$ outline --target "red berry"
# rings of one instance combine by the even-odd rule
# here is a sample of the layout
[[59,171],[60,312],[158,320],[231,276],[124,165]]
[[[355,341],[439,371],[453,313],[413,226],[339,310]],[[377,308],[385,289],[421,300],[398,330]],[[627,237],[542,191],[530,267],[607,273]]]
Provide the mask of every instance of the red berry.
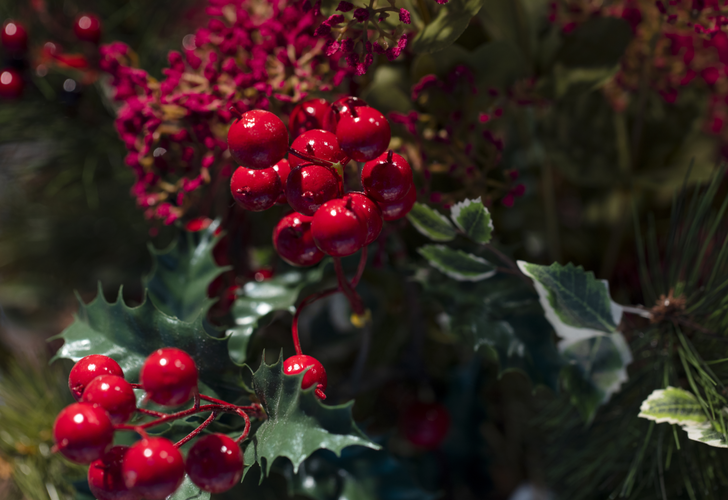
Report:
[[143,439],[131,446],[124,457],[122,464],[122,473],[126,487],[146,500],[162,500],[175,491],[183,481],[185,472],[183,456],[170,440],[160,437],[153,437],[147,439]]
[[74,33],[79,40],[91,42],[96,44],[100,41],[101,35],[101,24],[98,18],[92,14],[85,13],[77,17],[74,26]]
[[112,444],[114,432],[113,424],[105,410],[99,406],[86,403],[74,403],[62,410],[56,418],[53,429],[53,436],[60,452],[71,461],[84,464],[88,464],[102,457]]
[[361,107],[368,106],[368,105],[364,100],[357,97],[351,96],[345,96],[335,101],[332,106],[338,113],[339,117],[343,115],[351,115],[352,109]]
[[151,400],[161,405],[176,406],[186,403],[197,391],[198,371],[195,362],[186,352],[176,348],[161,348],[149,355],[142,368],[140,375],[141,385]]
[[288,147],[288,132],[282,121],[274,114],[270,112],[256,109],[245,113],[231,125],[227,135],[229,149],[232,156],[239,164],[247,168],[256,169],[268,169],[285,157]]
[[446,436],[450,426],[450,416],[448,411],[442,404],[436,403],[430,403],[416,402],[407,408],[403,414],[400,425],[404,434],[409,441],[417,446],[428,449],[433,449],[438,447]]
[[205,217],[197,217],[192,219],[185,223],[184,227],[186,231],[193,232],[197,232],[202,231],[208,228],[213,221],[209,218]]
[[[346,154],[342,151],[335,135],[325,130],[316,129],[307,131],[295,139],[290,148],[310,157],[325,160],[334,163],[345,163],[347,160]],[[310,162],[297,157],[293,154],[289,154],[289,160],[291,169]]]
[[16,70],[8,68],[4,70],[0,71],[0,97],[8,99],[17,99],[22,95],[24,84],[22,77]]
[[186,460],[186,471],[191,481],[200,488],[205,491],[213,493],[221,493],[230,489],[238,483],[242,477],[244,464],[243,455],[239,446],[234,440],[223,434],[216,433],[205,436],[197,440],[188,453]]
[[88,481],[89,487],[92,493],[97,500],[139,500],[139,496],[127,488],[124,482],[121,470],[123,459],[129,447],[125,446],[114,446],[100,459],[91,463],[88,473]]
[[360,162],[372,160],[385,152],[389,145],[391,138],[390,124],[382,113],[371,107],[365,106],[352,108],[351,113],[341,114],[337,127],[336,136],[342,150],[351,158]]
[[305,165],[292,170],[288,177],[286,184],[286,199],[293,209],[305,215],[313,216],[321,205],[339,195],[339,187],[338,176],[329,168],[316,165]]
[[329,102],[321,98],[317,98],[298,104],[291,113],[289,123],[289,127],[294,138],[309,130],[320,129],[335,133],[337,118],[333,108]]
[[314,265],[321,261],[325,255],[315,244],[311,231],[311,225],[312,217],[294,212],[283,217],[275,227],[273,233],[273,245],[280,256],[287,262],[292,265],[299,266],[309,266]]
[[85,357],[81,359],[74,365],[69,374],[68,387],[76,401],[81,401],[83,393],[88,384],[97,377],[101,375],[113,375],[124,378],[123,371],[116,361],[106,356],[93,354]]
[[408,192],[402,199],[392,202],[379,202],[378,205],[382,212],[382,216],[385,221],[393,221],[405,217],[413,207],[417,199],[416,189],[413,185]]
[[277,203],[281,204],[285,204],[287,201],[285,194],[285,189],[288,176],[291,171],[290,165],[287,159],[283,159],[274,165],[273,168],[277,173],[281,183],[281,192],[278,197]]
[[276,202],[281,193],[282,188],[280,179],[274,167],[270,167],[265,169],[252,169],[244,167],[238,167],[231,178],[231,191],[234,199],[244,208],[251,211],[263,211],[273,206]]
[[284,360],[284,373],[288,375],[294,375],[302,372],[308,368],[303,377],[301,387],[304,389],[314,386],[317,388],[317,395],[322,398],[323,392],[327,386],[327,377],[326,372],[322,364],[316,359],[307,355],[295,355]]
[[88,384],[83,394],[82,399],[83,402],[100,406],[107,412],[113,424],[120,424],[126,422],[136,410],[136,399],[131,384],[121,377],[114,375],[102,375],[97,377]]
[[28,37],[27,32],[23,26],[15,21],[9,20],[3,24],[2,31],[0,34],[0,40],[3,46],[10,51],[17,52],[24,52],[27,48]]
[[379,235],[382,229],[383,221],[381,211],[374,201],[362,193],[352,192],[347,195],[351,200],[350,207],[365,224],[367,229],[364,246],[368,245],[374,241]]
[[351,198],[334,199],[323,204],[313,217],[311,228],[314,241],[323,252],[334,257],[341,257],[353,254],[363,246],[367,236],[367,225],[357,214],[351,206]]
[[361,174],[361,181],[367,195],[379,202],[392,202],[403,199],[413,185],[413,176],[411,168],[407,161],[401,156],[397,154],[384,153],[377,158],[364,164]]
[[274,228],[273,235],[273,244],[278,254],[287,262],[292,265],[299,266],[310,266],[316,264],[322,260],[325,255],[318,248],[314,243],[310,228],[312,217],[294,212],[283,217]]

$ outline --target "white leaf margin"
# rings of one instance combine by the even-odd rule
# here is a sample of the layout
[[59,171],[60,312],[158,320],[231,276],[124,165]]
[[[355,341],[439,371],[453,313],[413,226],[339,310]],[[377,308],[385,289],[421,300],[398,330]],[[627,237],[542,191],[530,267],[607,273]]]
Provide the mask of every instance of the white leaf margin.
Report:
[[[558,336],[562,338],[558,345],[560,352],[562,352],[570,345],[576,342],[598,336],[605,336],[612,335],[612,333],[588,328],[578,328],[565,324],[558,316],[548,300],[548,290],[527,269],[528,262],[522,261],[517,261],[517,265],[523,274],[531,278],[539,296],[539,300],[545,313],[546,318],[552,325]],[[624,312],[623,307],[610,299],[612,319],[615,325],[619,325]],[[605,280],[598,280],[603,284],[609,297],[609,283]],[[630,353],[630,363],[632,361]]]
[[453,236],[444,238],[434,236],[428,232],[426,228],[419,223],[415,217],[407,217],[410,222],[415,229],[423,235],[428,238],[432,240],[441,242],[446,241],[450,241],[456,237],[454,236],[458,233],[453,229],[452,223],[449,218],[444,215],[438,211],[426,205],[423,205],[427,208],[433,213],[439,216],[442,221],[453,230]]
[[489,217],[489,224],[488,224],[492,234],[494,230],[494,226],[492,217],[488,209],[483,205],[482,200],[482,196],[474,199],[466,199],[451,206],[451,217],[456,225],[461,231],[466,232],[465,228],[461,225],[458,219],[463,209],[468,207],[474,203],[480,203],[483,209]]
[[[497,271],[492,263],[482,258],[472,254],[464,252],[461,252],[475,261],[485,264],[494,268],[492,271],[488,271],[474,276],[466,276],[439,265],[440,264],[426,257],[425,257],[430,265],[441,272],[454,279],[460,281],[471,281],[473,282],[487,279],[495,275]],[[430,245],[433,247],[440,249],[449,249],[449,247],[442,245]]]

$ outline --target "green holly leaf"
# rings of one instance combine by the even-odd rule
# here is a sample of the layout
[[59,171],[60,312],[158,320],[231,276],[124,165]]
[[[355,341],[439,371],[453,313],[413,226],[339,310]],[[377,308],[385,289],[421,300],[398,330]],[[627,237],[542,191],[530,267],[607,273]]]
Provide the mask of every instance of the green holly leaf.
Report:
[[688,425],[692,426],[707,423],[709,419],[703,410],[697,398],[690,392],[679,388],[668,386],[667,388],[653,391],[643,403],[640,407],[639,417],[654,421],[657,423],[664,423],[675,424],[683,426]]
[[437,301],[446,312],[437,319],[445,333],[449,333],[466,345],[490,358],[498,359],[500,373],[516,370],[526,374],[534,384],[545,385],[558,391],[558,381],[563,362],[554,342],[551,327],[543,314],[536,295],[532,289],[514,276],[498,275],[488,280],[476,282],[461,282],[448,279],[441,274],[426,270],[418,274],[418,280],[423,284],[425,296]]
[[428,260],[431,265],[448,276],[459,281],[479,281],[492,277],[496,272],[495,267],[486,260],[474,255],[459,250],[455,250],[443,245],[426,245],[418,249],[419,253]]
[[477,14],[483,4],[483,0],[450,0],[447,4],[439,6],[435,17],[414,39],[412,47],[415,52],[433,53],[443,49],[455,42],[465,30],[473,17]]
[[519,261],[518,265],[522,272],[532,278],[547,318],[554,327],[558,335],[568,341],[573,341],[616,332],[617,326],[621,320],[622,307],[610,300],[608,282],[596,280],[592,272],[587,272],[580,266],[575,266],[570,263],[565,266],[555,263],[549,266],[537,265]]
[[307,271],[293,270],[278,275],[271,279],[260,282],[249,282],[244,285],[241,291],[241,295],[234,301],[231,311],[236,325],[227,331],[229,339],[228,345],[230,358],[236,363],[240,364],[244,363],[247,357],[247,350],[250,339],[257,328],[261,320],[274,311],[283,310],[294,312],[294,306],[300,293],[306,286],[315,284],[320,282],[325,268],[325,263]]
[[368,439],[358,428],[354,422],[351,413],[353,401],[342,405],[334,406],[326,406],[315,396],[313,387],[306,390],[300,389],[304,373],[296,375],[285,375],[283,371],[283,356],[274,365],[268,365],[263,361],[257,371],[253,374],[252,387],[268,417],[249,441],[245,450],[246,474],[253,463],[257,463],[262,470],[261,479],[268,475],[274,460],[279,457],[284,457],[291,461],[295,474],[303,461],[317,450],[326,449],[339,456],[344,448],[355,445],[376,449],[381,448]]
[[407,216],[407,217],[412,224],[420,233],[434,241],[449,241],[455,238],[457,232],[448,218],[426,205],[417,202]]
[[467,199],[455,204],[451,208],[451,216],[458,228],[470,238],[477,243],[486,244],[490,242],[493,229],[493,225],[491,216],[488,210],[483,204],[480,197],[473,200]]
[[211,495],[209,492],[202,491],[199,487],[193,484],[188,475],[185,475],[184,481],[176,491],[164,500],[209,500]]
[[65,341],[52,360],[64,357],[75,362],[85,356],[92,354],[106,355],[117,361],[123,370],[127,380],[138,381],[140,368],[149,354],[161,347],[177,347],[188,353],[196,362],[203,382],[212,387],[224,381],[227,375],[239,371],[227,356],[227,339],[213,337],[207,331],[213,331],[200,315],[193,324],[162,313],[149,299],[136,307],[129,307],[124,303],[120,289],[116,302],[107,302],[100,287],[95,299],[86,305],[81,301],[73,323],[54,339],[60,338]]
[[590,422],[594,417],[599,406],[607,402],[628,378],[626,366],[633,361],[630,349],[621,333],[615,333],[604,336],[598,336],[559,345],[563,357],[566,363],[563,374],[563,378],[566,389],[570,392],[572,402],[580,412],[585,421]]
[[213,235],[220,223],[215,220],[208,228],[197,232],[179,231],[177,238],[168,248],[161,250],[155,249],[150,243],[149,250],[153,259],[153,267],[151,272],[143,278],[143,285],[148,291],[149,297],[160,310],[170,316],[174,316],[185,321],[192,321],[200,314],[205,314],[215,301],[207,296],[208,287],[212,281],[230,267],[221,267],[216,264],[212,254],[212,250],[221,237]]

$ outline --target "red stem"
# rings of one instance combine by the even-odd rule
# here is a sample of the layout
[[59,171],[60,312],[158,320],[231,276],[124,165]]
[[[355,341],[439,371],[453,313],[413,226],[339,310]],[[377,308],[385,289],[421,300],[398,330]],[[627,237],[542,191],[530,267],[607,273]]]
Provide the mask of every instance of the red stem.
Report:
[[242,118],[242,114],[236,107],[231,105],[228,109],[228,111],[232,114],[238,119]]
[[351,287],[354,288],[357,286],[362,276],[367,263],[368,252],[368,248],[366,245],[362,250],[360,256],[360,260],[358,266],[357,272],[355,276],[351,281]]
[[331,167],[335,164],[326,160],[316,158],[300,152],[294,149],[289,147],[288,152],[294,156],[298,157],[298,158],[312,163],[321,166],[327,167]]
[[354,289],[350,285],[346,278],[341,261],[340,257],[333,257],[334,266],[339,284],[341,290],[348,299],[354,313],[361,317],[365,312],[361,299]]
[[138,425],[120,424],[115,425],[115,429],[120,430],[127,430],[146,429],[171,421],[198,413],[212,411],[218,411],[232,413],[236,413],[239,408],[234,405],[228,405],[212,404],[210,405],[202,405],[197,408],[194,407],[189,409],[166,415],[155,420]]
[[196,436],[201,432],[214,421],[218,414],[217,412],[212,412],[208,418],[193,431],[185,437],[173,445],[178,448]]
[[235,440],[236,444],[240,443],[248,436],[251,426],[251,422],[249,416],[244,411],[240,410],[236,413],[245,420],[245,426],[243,432],[240,437]]
[[137,411],[142,414],[157,417],[163,417],[167,414],[164,413],[146,409],[142,408],[137,408]]

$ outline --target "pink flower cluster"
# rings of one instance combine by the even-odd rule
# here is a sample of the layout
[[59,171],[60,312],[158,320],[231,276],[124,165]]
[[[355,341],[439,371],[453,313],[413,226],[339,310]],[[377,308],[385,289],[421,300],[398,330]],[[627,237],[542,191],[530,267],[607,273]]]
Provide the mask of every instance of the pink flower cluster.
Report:
[[[635,35],[622,60],[620,70],[613,82],[606,87],[606,93],[615,108],[623,110],[638,91],[646,63],[650,67],[648,84],[668,103],[675,103],[679,98],[682,89],[689,86],[699,87],[708,92],[710,97],[705,129],[708,133],[719,135],[723,144],[728,145],[728,31],[728,0],[621,0],[604,6],[587,0],[568,0],[564,3],[552,4],[551,21],[561,24],[563,31],[569,32],[582,21],[594,16],[607,16],[624,18],[630,25]],[[724,155],[728,155],[728,146],[724,146]]]
[[[405,48],[410,36],[405,30],[405,25],[411,24],[411,17],[410,12],[403,8],[397,8],[392,1],[390,6],[381,8],[367,7],[356,8],[352,3],[344,0],[339,3],[336,10],[343,13],[351,13],[351,19],[347,20],[343,14],[334,14],[327,18],[316,30],[317,35],[324,36],[328,38],[325,50],[327,55],[341,54],[349,65],[359,75],[364,75],[373,62],[375,53],[384,55],[391,61],[397,58]],[[390,13],[398,16],[399,23],[394,30],[385,30],[381,24],[390,17]]]
[[[391,112],[388,117],[393,123],[401,125],[407,132],[403,149],[414,165],[422,170],[425,181],[421,195],[428,196],[431,202],[449,204],[470,195],[477,196],[484,192],[488,193],[484,200],[487,205],[498,199],[506,206],[512,206],[515,198],[525,195],[525,187],[521,184],[513,185],[518,176],[517,171],[505,176],[500,171],[496,172],[504,146],[498,130],[498,121],[503,115],[503,106],[511,102],[519,102],[511,92],[504,94],[494,89],[481,96],[476,85],[474,73],[467,66],[458,65],[442,79],[433,74],[424,76],[412,88],[411,99],[419,108],[408,113]],[[458,190],[446,193],[428,191],[432,176],[439,173],[446,173],[450,179],[461,186]],[[498,180],[492,179],[495,174]]]
[[165,78],[159,81],[131,64],[133,56],[129,48],[119,42],[101,47],[101,68],[110,74],[115,100],[120,103],[115,126],[128,150],[125,162],[137,174],[132,193],[147,217],[161,219],[168,225],[181,217],[194,202],[194,194],[215,175],[231,175],[230,159],[226,141],[227,130],[233,115],[229,110],[233,105],[240,113],[255,108],[266,109],[273,108],[281,114],[313,92],[326,92],[339,84],[354,71],[340,62],[342,55],[325,53],[326,39],[314,33],[321,19],[317,8],[312,8],[308,0],[209,0],[207,26],[186,38],[183,52],[169,52],[169,67],[163,70]]

